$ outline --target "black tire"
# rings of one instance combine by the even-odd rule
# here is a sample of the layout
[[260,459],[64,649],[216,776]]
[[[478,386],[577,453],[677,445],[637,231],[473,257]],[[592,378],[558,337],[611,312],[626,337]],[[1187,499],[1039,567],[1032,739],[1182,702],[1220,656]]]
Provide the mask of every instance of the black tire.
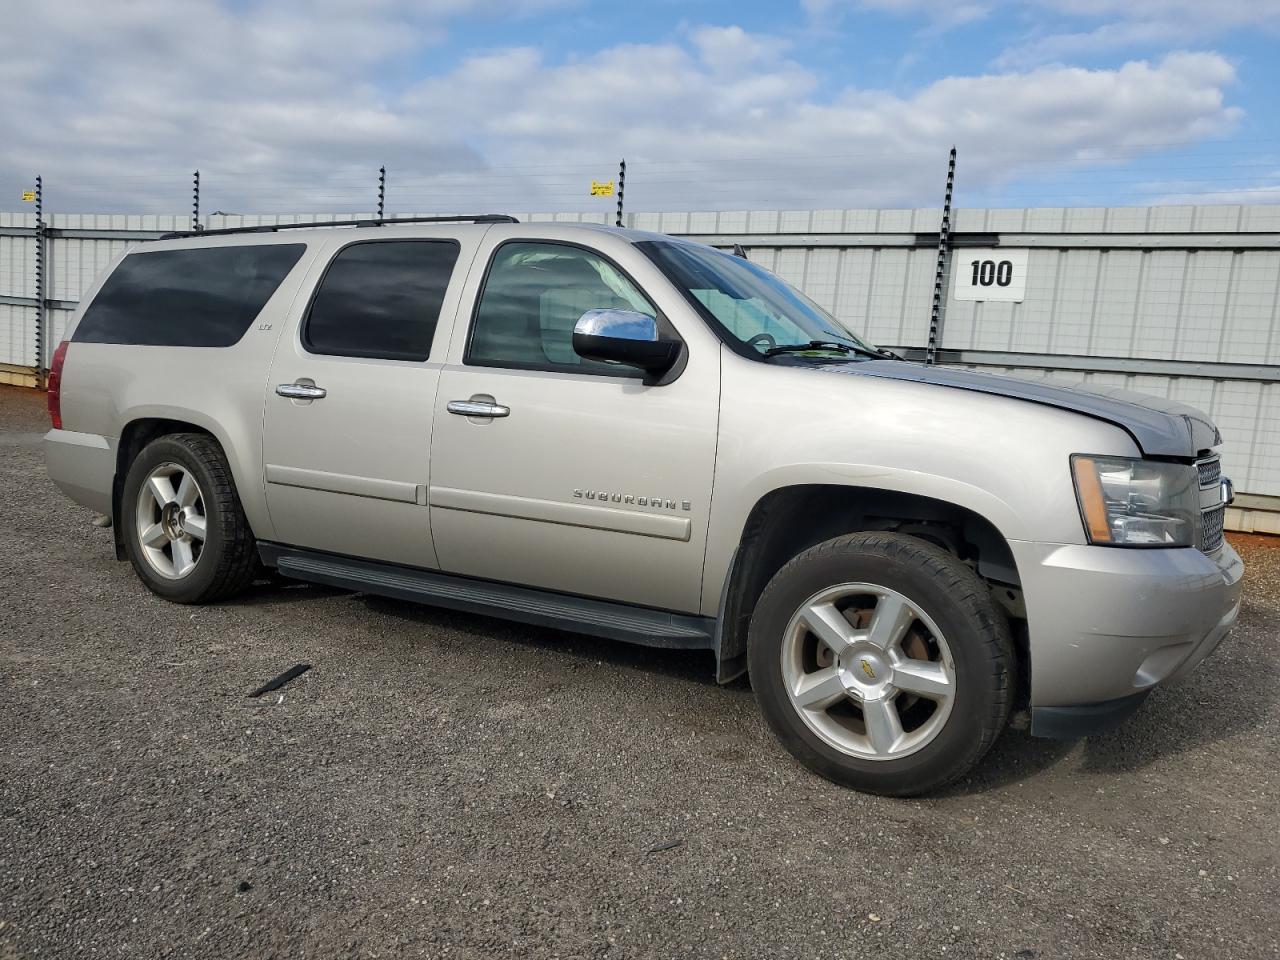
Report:
[[[121,510],[122,534],[126,552],[139,578],[155,594],[178,604],[202,604],[232,596],[251,586],[258,569],[256,541],[243,512],[227,460],[219,444],[211,436],[195,433],[166,434],[147,445],[131,464],[122,491]],[[174,463],[193,474],[201,492],[206,529],[202,549],[192,571],[180,579],[169,579],[156,572],[144,557],[137,522],[139,491],[149,474],[161,464]]]
[[[866,792],[896,796],[911,796],[930,792],[964,775],[985,755],[1006,725],[1015,686],[1015,656],[1007,618],[991,598],[989,589],[973,570],[942,549],[919,538],[895,533],[867,532],[837,537],[806,550],[787,563],[770,581],[756,605],[749,631],[749,672],[757,700],[771,729],[790,753],[805,766],[832,781]],[[913,753],[896,759],[868,759],[835,748],[809,728],[788,695],[783,675],[782,650],[787,626],[801,605],[823,590],[844,583],[870,583],[898,592],[930,617],[946,639],[954,663],[955,691],[951,711],[932,740]]]

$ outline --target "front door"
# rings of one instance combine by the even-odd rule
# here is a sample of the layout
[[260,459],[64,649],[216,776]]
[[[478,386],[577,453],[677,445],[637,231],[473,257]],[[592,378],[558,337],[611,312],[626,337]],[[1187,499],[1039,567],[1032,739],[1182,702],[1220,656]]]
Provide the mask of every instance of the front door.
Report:
[[330,552],[424,567],[436,567],[427,506],[433,404],[459,290],[475,245],[444,237],[435,239],[357,241],[341,247],[327,264],[321,257],[319,287],[274,358],[266,396],[263,440],[267,502],[277,541]]
[[467,338],[456,338],[437,393],[430,488],[432,528],[442,570],[683,612],[698,612],[715,451],[719,385],[719,352],[685,340],[686,366],[672,382],[646,386],[637,370],[580,359],[571,346],[572,328],[583,312],[596,308],[622,308],[654,315],[670,334],[679,335],[646,294],[612,260],[575,244],[510,239],[496,246]]

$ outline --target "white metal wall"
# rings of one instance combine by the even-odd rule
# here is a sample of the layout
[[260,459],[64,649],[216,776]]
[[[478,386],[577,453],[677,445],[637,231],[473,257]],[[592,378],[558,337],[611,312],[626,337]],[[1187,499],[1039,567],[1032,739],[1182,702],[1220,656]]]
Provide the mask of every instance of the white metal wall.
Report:
[[[0,364],[31,366],[36,362],[34,355],[36,312],[34,307],[0,303]],[[0,294],[16,297],[33,298],[35,294],[35,252],[33,240],[29,238],[0,235]],[[0,213],[0,227],[31,228],[35,226],[35,215]]]
[[[1227,236],[1220,249],[1178,249],[1161,234],[1247,236],[1280,232],[1280,205],[1086,209],[959,210],[954,219],[955,234],[1000,234],[1002,246],[1018,248],[1018,234],[1059,234],[1062,246],[1030,249],[1025,300],[1021,303],[959,302],[947,297],[942,348],[1073,357],[1143,360],[1275,365],[1276,377],[1245,380],[1183,375],[1080,371],[1051,365],[983,368],[1022,377],[1054,376],[1075,381],[1117,385],[1190,403],[1209,412],[1224,432],[1226,461],[1240,491],[1280,497],[1280,243],[1259,249],[1233,249]],[[753,260],[779,273],[875,342],[893,346],[923,346],[927,339],[935,260],[933,247],[902,242],[911,235],[937,233],[940,210],[891,210],[744,211],[628,214],[628,226],[659,232],[743,242]],[[47,240],[47,299],[75,302],[115,254],[138,240],[54,237]],[[0,364],[33,366],[36,334],[34,307],[0,303]],[[0,296],[34,298],[34,240],[29,237],[0,236]],[[188,228],[187,216],[53,215],[50,227],[99,231],[162,231]],[[360,214],[210,217],[207,227],[351,218]],[[516,214],[531,222],[612,222],[609,213]],[[60,340],[69,311],[50,309],[50,342]],[[0,214],[0,227],[33,227],[32,214]],[[1106,234],[1130,235],[1129,248],[1107,247]],[[1092,248],[1072,248],[1083,235],[1093,235]],[[952,253],[963,262],[963,248]]]

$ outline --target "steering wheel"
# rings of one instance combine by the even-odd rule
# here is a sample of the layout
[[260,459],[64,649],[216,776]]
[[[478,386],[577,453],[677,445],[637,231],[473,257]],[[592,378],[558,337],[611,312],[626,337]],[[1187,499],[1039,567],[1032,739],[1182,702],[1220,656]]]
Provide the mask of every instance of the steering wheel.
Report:
[[760,333],[751,337],[746,343],[747,346],[753,347],[758,343],[767,343],[770,349],[777,347],[777,342],[771,334],[765,333]]

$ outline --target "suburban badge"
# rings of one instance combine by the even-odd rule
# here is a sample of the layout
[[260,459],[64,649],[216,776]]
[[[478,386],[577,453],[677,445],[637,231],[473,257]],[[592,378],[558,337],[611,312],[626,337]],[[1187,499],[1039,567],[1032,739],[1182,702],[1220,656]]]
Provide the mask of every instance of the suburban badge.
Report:
[[679,500],[658,496],[643,496],[605,491],[585,490],[577,487],[573,492],[573,497],[579,499],[596,500],[602,502],[609,502],[626,506],[654,507],[659,509],[691,511],[691,501],[686,499]]

